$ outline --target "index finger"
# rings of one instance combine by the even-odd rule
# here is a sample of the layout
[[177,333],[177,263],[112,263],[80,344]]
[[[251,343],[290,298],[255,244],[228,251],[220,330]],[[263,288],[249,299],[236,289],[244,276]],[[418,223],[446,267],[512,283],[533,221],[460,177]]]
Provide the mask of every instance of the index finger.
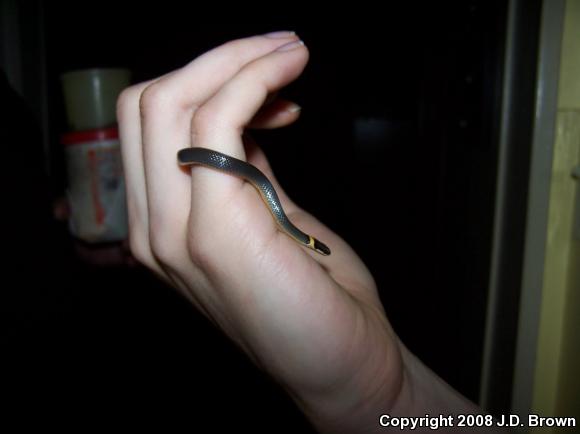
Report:
[[[180,171],[175,171],[175,155],[178,149],[189,142],[189,122],[194,108],[214,93],[246,63],[274,49],[288,39],[296,38],[292,32],[281,32],[274,34],[252,37],[229,42],[202,55],[184,67],[153,81],[134,86],[123,92],[118,103],[118,115],[125,170],[130,230],[131,248],[140,261],[159,271],[151,247],[151,231],[150,210],[169,209],[177,211],[169,198],[154,196],[157,191],[166,190],[158,184],[169,185],[168,191],[181,192],[177,195],[182,198],[189,197],[189,180],[182,178]],[[147,167],[144,161],[144,153],[149,155]],[[158,220],[156,226],[163,228],[163,222]],[[160,232],[159,237],[166,236]]]

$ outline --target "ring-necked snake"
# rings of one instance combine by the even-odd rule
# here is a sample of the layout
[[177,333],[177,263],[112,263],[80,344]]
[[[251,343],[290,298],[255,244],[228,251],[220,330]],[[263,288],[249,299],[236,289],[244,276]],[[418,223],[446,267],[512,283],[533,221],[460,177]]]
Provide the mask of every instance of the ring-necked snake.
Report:
[[177,154],[179,165],[190,165],[197,164],[215,169],[238,177],[248,182],[257,189],[281,231],[285,233],[301,244],[323,255],[330,255],[330,250],[326,245],[310,235],[303,232],[299,229],[289,220],[284,211],[280,202],[277,194],[273,186],[266,176],[258,169],[254,166],[246,162],[210,149],[195,147],[180,150]]

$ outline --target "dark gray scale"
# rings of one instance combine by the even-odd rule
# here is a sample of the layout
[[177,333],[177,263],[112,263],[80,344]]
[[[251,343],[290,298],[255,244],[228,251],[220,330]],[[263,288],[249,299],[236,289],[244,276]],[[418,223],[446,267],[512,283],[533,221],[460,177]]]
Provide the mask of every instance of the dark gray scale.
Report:
[[330,249],[323,243],[306,234],[293,225],[286,215],[283,209],[277,194],[272,184],[262,172],[254,166],[233,157],[208,149],[195,147],[181,150],[178,153],[178,162],[182,165],[199,164],[211,167],[233,175],[243,179],[251,183],[254,187],[258,189],[277,222],[282,229],[299,242],[312,249],[324,255],[330,255]]

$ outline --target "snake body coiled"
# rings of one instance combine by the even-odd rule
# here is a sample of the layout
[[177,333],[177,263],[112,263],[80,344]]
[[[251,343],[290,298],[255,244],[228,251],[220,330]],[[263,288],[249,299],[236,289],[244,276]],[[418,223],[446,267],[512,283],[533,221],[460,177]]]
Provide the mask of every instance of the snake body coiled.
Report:
[[323,255],[330,255],[331,251],[326,245],[312,236],[305,233],[296,227],[288,218],[283,209],[277,194],[273,186],[266,176],[258,169],[254,166],[246,162],[216,151],[205,148],[196,147],[179,150],[177,157],[179,165],[192,165],[196,164],[212,168],[240,178],[248,182],[256,188],[268,208],[281,231],[285,233],[302,245]]

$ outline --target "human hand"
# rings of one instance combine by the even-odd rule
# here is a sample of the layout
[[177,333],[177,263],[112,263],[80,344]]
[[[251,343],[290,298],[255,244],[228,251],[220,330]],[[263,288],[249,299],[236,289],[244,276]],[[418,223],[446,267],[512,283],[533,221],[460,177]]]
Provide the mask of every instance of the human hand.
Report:
[[[263,107],[268,97],[297,78],[307,63],[308,51],[293,33],[279,34],[235,40],[204,54],[186,66],[157,79],[126,89],[118,100],[118,116],[127,189],[131,249],[136,258],[174,286],[247,353],[250,358],[282,384],[319,429],[329,432],[371,432],[378,429],[379,414],[393,410],[405,412],[400,396],[410,396],[404,360],[412,360],[392,330],[382,308],[372,276],[353,250],[337,235],[291,201],[278,184],[264,155],[256,145],[243,143],[242,135],[246,127],[279,127],[295,121],[299,115],[291,102],[279,101]],[[326,257],[306,249],[279,230],[256,190],[238,178],[205,167],[179,168],[176,152],[189,145],[210,148],[256,165],[273,182],[287,215],[296,226],[327,244],[333,253]]]

